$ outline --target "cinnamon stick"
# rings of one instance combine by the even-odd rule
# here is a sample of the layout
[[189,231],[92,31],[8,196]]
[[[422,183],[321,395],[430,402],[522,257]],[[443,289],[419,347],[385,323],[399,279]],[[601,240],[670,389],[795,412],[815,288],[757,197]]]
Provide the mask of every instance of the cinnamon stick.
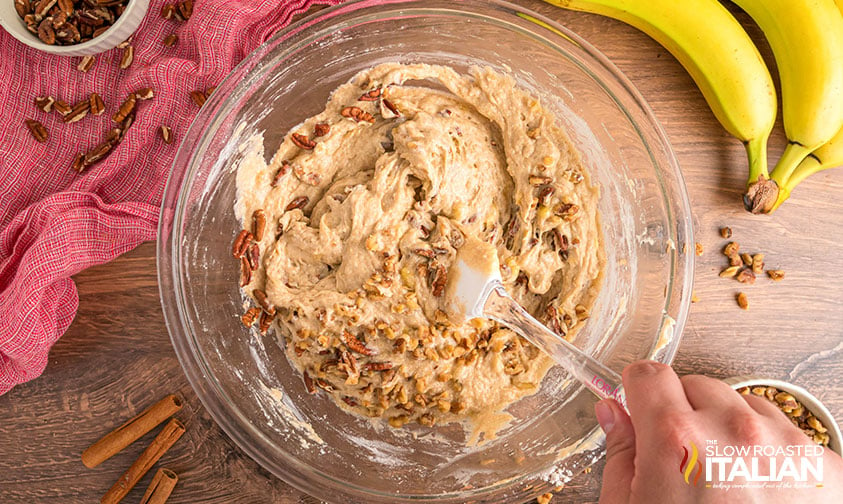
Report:
[[156,427],[165,420],[181,409],[182,403],[181,398],[171,394],[162,399],[99,440],[83,452],[81,457],[85,466],[93,468],[117,453]]
[[153,479],[140,502],[140,504],[164,504],[173,490],[178,480],[178,475],[174,472],[165,468],[160,468],[155,475]]
[[184,426],[179,420],[172,418],[147,448],[101,499],[101,504],[115,504],[122,500],[134,486],[185,432]]

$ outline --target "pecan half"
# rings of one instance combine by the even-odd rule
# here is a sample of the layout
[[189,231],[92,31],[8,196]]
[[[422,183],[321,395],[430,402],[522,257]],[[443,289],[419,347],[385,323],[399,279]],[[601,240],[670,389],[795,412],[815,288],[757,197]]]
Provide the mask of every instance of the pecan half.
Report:
[[73,123],[78,121],[85,117],[89,111],[90,107],[90,100],[82,100],[74,105],[69,113],[63,117],[62,121],[65,123]]
[[365,93],[358,98],[358,101],[376,101],[381,95],[382,88],[376,88]]
[[94,164],[102,160],[110,152],[113,147],[112,143],[108,141],[105,141],[96,146],[96,147],[84,155],[84,163],[86,167],[92,166]]
[[190,96],[192,100],[197,106],[201,108],[204,104],[207,99],[205,93],[201,90],[195,90],[190,92]]
[[184,20],[188,20],[191,16],[193,11],[193,7],[194,3],[193,0],[184,0],[176,4],[178,12]]
[[173,138],[172,131],[170,127],[162,125],[159,129],[160,135],[165,144],[172,144]]
[[105,106],[103,101],[101,97],[96,92],[92,92],[89,97],[89,108],[92,115],[97,116],[101,115],[104,111]]
[[249,265],[252,270],[257,270],[259,266],[260,262],[260,249],[258,243],[251,243],[253,244],[249,247],[247,256]]
[[54,45],[56,41],[56,34],[54,29],[52,25],[52,21],[53,21],[51,17],[47,17],[42,20],[38,27],[38,38],[46,44],[50,45]]
[[240,287],[244,287],[250,283],[252,278],[252,269],[248,260],[247,260],[245,256],[240,258],[240,284],[239,282]]
[[72,108],[63,100],[56,100],[53,104],[53,109],[61,115],[65,116],[71,112]]
[[370,123],[374,123],[374,117],[369,113],[364,111],[358,107],[350,106],[351,107],[346,107],[341,110],[341,116],[352,119],[358,122],[365,121]]
[[265,311],[260,314],[259,329],[260,335],[266,335],[271,325],[275,318],[275,313],[268,313]]
[[136,106],[137,100],[135,93],[130,93],[112,117],[113,122],[121,123],[131,115],[134,111]]
[[285,211],[289,211],[302,208],[306,206],[309,202],[309,198],[306,196],[300,196],[295,198],[285,207]]
[[48,133],[46,129],[39,121],[31,119],[26,119],[25,123],[30,132],[37,142],[45,143],[49,137]]
[[303,379],[306,391],[311,395],[316,393],[317,391],[312,379],[306,370],[303,373]]
[[48,113],[51,112],[55,99],[50,96],[39,96],[34,99],[35,106],[41,110]]
[[77,70],[81,72],[86,73],[92,69],[97,59],[92,55],[88,55],[83,57],[77,66]]
[[261,312],[259,308],[255,307],[250,307],[241,317],[241,321],[245,327],[251,327],[258,318]]
[[276,309],[268,299],[265,291],[258,289],[254,289],[252,293],[254,297],[258,302],[258,303],[265,312],[274,314],[276,311]]
[[264,236],[264,232],[266,223],[266,217],[265,213],[263,209],[258,209],[253,212],[252,220],[253,222],[253,229],[252,231],[256,241],[260,242]]
[[381,101],[382,106],[386,109],[387,113],[383,110],[381,111],[381,115],[386,118],[400,117],[401,115],[399,110],[392,102],[385,98],[382,98]]
[[84,160],[84,154],[80,153],[77,153],[71,165],[71,169],[79,173],[83,171],[85,167]]
[[368,348],[361,342],[352,334],[347,330],[343,330],[342,336],[341,338],[343,342],[350,349],[360,354],[369,356],[374,355],[374,352]]
[[306,150],[311,150],[315,148],[316,144],[313,140],[309,139],[306,135],[295,133],[291,133],[291,139],[294,144],[300,148]]
[[433,270],[431,281],[432,294],[436,297],[441,296],[444,292],[445,287],[447,283],[447,271],[444,265],[438,264]]
[[394,366],[394,364],[390,362],[369,362],[364,365],[364,369],[371,371],[383,371],[392,369]]
[[330,125],[327,123],[319,123],[314,126],[314,137],[320,137],[328,134],[330,130]]
[[163,39],[163,45],[167,47],[171,47],[177,43],[178,41],[178,36],[175,34],[171,34],[169,35]]
[[145,87],[139,89],[135,91],[135,95],[137,99],[144,100],[144,101],[152,99],[154,96],[154,90],[150,87]]
[[247,250],[248,246],[251,241],[252,235],[249,231],[244,229],[238,234],[233,243],[232,250],[232,256],[239,259],[243,257]]
[[129,68],[132,64],[134,60],[134,47],[130,45],[123,49],[119,66],[120,69],[125,69]]

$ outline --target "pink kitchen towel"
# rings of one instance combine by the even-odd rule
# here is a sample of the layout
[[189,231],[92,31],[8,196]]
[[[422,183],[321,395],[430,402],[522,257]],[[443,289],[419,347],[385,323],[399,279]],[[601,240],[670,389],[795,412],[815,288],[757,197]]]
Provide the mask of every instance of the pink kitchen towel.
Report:
[[[313,4],[334,4],[339,0],[196,0],[192,16],[185,22],[163,19],[159,13],[167,1],[151,0],[148,13],[131,42],[135,50],[133,65],[123,71],[119,67],[121,48],[97,55],[94,67],[86,73],[76,70],[81,57],[57,57],[26,47],[0,28],[0,206],[0,394],[43,373],[51,345],[67,330],[78,308],[78,295],[70,275],[90,266],[104,263],[156,236],[159,207],[169,170],[179,142],[199,108],[190,99],[190,91],[207,89],[218,84],[245,56]],[[150,86],[156,94],[152,100],[139,102],[136,119],[121,142],[104,161],[79,174],[70,169],[74,156],[99,144],[114,124],[110,118],[129,93]],[[99,117],[90,114],[76,123],[64,124],[56,112],[46,113],[34,107],[35,96],[52,96],[72,104],[88,97],[91,92],[100,93],[107,107]],[[45,144],[36,142],[25,125],[26,118],[40,121],[50,133]],[[171,128],[176,141],[166,145],[157,132],[162,124]],[[170,48],[162,44],[165,36],[176,34],[179,41]]]

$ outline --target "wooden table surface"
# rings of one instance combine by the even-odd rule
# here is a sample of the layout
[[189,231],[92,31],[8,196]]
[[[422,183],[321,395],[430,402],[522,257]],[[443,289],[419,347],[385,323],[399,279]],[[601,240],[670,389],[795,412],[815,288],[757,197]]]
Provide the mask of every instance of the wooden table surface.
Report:
[[[793,381],[816,393],[838,419],[843,419],[843,216],[843,170],[826,171],[805,182],[773,217],[751,216],[742,209],[739,199],[745,178],[743,146],[719,126],[686,72],[667,52],[643,34],[614,20],[560,10],[534,0],[522,3],[562,22],[604,52],[642,93],[665,128],[679,160],[690,195],[698,241],[706,248],[696,267],[695,290],[700,302],[693,305],[674,368],[681,374],[700,373],[718,377],[749,373]],[[147,243],[108,264],[92,268],[75,276],[81,304],[74,323],[52,350],[45,375],[0,397],[0,503],[60,503],[97,501],[151,440],[151,434],[94,470],[84,468],[78,456],[94,440],[167,393],[180,392],[186,399],[186,407],[179,415],[188,425],[187,433],[161,461],[182,477],[170,502],[249,503],[253,502],[300,503],[317,502],[268,474],[234,445],[212,421],[185,379],[169,341],[158,299],[154,243]],[[785,280],[777,284],[762,278],[748,289],[750,311],[739,310],[733,300],[739,285],[716,276],[723,263],[718,226],[730,225],[744,250],[766,252],[768,265],[787,271]],[[589,474],[578,475],[556,497],[561,502],[594,502],[598,499],[602,462]],[[770,63],[769,52],[758,29],[737,13]],[[779,123],[770,144],[772,160],[781,152],[785,140]],[[151,471],[130,494],[126,502],[137,502],[151,477]]]

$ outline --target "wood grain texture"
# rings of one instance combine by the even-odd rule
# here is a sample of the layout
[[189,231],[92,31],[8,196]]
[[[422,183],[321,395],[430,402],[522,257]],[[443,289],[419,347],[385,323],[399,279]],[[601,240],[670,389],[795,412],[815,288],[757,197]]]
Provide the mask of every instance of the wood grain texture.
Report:
[[[561,10],[534,0],[521,2],[571,28],[607,55],[641,92],[663,124],[678,157],[691,198],[697,239],[707,251],[696,261],[695,290],[701,302],[694,304],[675,364],[678,373],[702,373],[716,377],[749,373],[790,380],[813,391],[838,418],[843,418],[843,236],[843,170],[829,170],[803,183],[773,218],[747,215],[739,204],[746,170],[743,147],[719,126],[689,76],[667,52],[640,32],[613,20]],[[289,504],[317,502],[269,475],[232,443],[212,421],[188,385],[170,345],[159,306],[153,243],[147,243],[109,264],[76,275],[81,307],[72,327],[53,348],[45,375],[0,397],[0,502],[53,503],[96,502],[158,432],[154,431],[92,471],[83,467],[79,455],[89,444],[168,393],[178,392],[187,400],[180,416],[188,432],[158,464],[178,472],[180,480],[169,502],[247,503],[266,502]],[[787,279],[777,284],[762,278],[747,288],[751,310],[738,310],[733,298],[740,285],[716,276],[724,264],[718,227],[728,224],[744,250],[765,252],[767,265],[785,270]],[[578,476],[559,493],[558,502],[597,502],[602,463],[591,473]],[[736,13],[771,64],[770,54],[759,31],[744,14]],[[784,138],[779,123],[770,143],[772,161],[784,147]],[[155,471],[150,471],[124,502],[138,502]]]

